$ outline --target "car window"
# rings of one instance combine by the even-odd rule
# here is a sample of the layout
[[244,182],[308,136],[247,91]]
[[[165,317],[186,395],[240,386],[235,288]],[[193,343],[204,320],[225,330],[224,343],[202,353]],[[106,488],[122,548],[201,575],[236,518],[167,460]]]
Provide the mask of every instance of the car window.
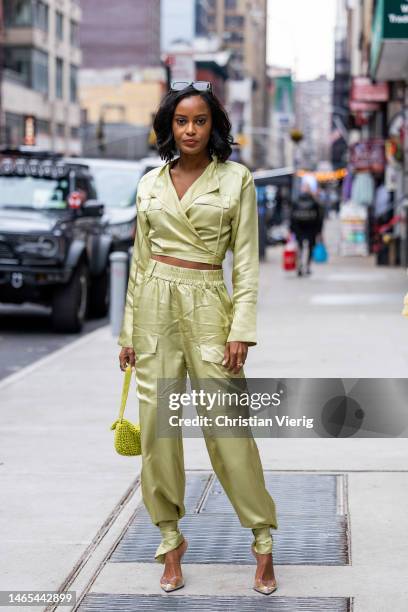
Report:
[[125,207],[134,205],[135,201],[138,182],[140,178],[140,171],[131,168],[127,169],[119,168],[91,168],[95,181],[98,198],[106,207]]
[[92,194],[90,192],[90,186],[88,180],[85,178],[77,175],[76,180],[76,189],[78,190],[82,190],[85,194],[85,200],[92,198]]
[[64,177],[59,179],[43,178],[28,176],[0,176],[0,207],[27,207],[35,209],[57,209],[66,208],[66,202],[68,194],[68,179]]

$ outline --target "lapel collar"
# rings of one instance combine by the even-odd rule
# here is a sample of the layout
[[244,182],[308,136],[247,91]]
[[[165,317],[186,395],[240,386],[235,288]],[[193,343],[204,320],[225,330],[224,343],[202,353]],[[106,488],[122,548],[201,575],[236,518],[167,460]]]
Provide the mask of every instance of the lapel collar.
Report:
[[[199,196],[219,190],[218,161],[216,155],[212,154],[212,167],[208,172],[204,171],[206,176],[201,176],[196,180],[188,194],[188,198],[191,203]],[[158,198],[166,208],[169,208],[170,199],[175,199],[180,205],[180,201],[174,191],[174,186],[169,185],[170,176],[168,167],[170,163],[169,161],[161,167],[151,188],[151,195]],[[183,207],[179,205],[177,208],[183,211]]]
[[191,193],[189,195],[190,204],[193,204],[195,199],[202,195],[213,192],[219,190],[219,181],[217,167],[218,163],[215,155],[212,155],[212,167],[205,172],[205,176],[200,176],[192,187]]

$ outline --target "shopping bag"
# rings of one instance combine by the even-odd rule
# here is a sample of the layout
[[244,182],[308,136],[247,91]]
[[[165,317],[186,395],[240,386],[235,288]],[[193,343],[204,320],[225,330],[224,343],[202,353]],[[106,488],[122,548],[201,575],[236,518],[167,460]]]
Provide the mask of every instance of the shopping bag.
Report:
[[291,271],[296,269],[297,261],[298,250],[297,243],[293,235],[291,235],[288,240],[284,248],[283,252],[283,256],[282,261],[284,271]]
[[323,242],[318,242],[315,246],[312,253],[312,257],[314,262],[319,263],[326,263],[328,260],[328,255],[327,250]]

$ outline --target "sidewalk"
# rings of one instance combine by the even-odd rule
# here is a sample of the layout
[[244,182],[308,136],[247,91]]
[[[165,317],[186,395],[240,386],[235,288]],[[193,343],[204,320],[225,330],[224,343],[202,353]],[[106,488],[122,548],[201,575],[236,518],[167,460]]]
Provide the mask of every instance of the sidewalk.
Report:
[[[275,558],[279,590],[267,599],[251,590],[254,564],[184,563],[185,588],[166,596],[157,585],[163,568],[155,562],[111,562],[111,553],[131,525],[141,498],[139,482],[140,458],[122,458],[113,450],[113,433],[108,428],[117,416],[122,376],[117,364],[118,348],[108,328],[102,328],[1,382],[2,434],[0,469],[3,504],[1,521],[2,561],[0,584],[2,590],[66,588],[92,594],[143,594],[158,598],[158,605],[170,610],[165,601],[177,595],[177,602],[196,604],[195,596],[231,597],[237,610],[235,596],[241,596],[242,605],[250,598],[252,609],[277,609],[278,598],[354,597],[354,612],[405,612],[408,593],[405,577],[408,565],[407,537],[408,469],[406,439],[257,439],[264,467],[267,474],[338,474],[345,482],[344,508],[348,518],[351,565],[280,564]],[[401,268],[376,268],[371,260],[337,258],[333,246],[329,265],[315,266],[312,278],[286,278],[280,268],[281,249],[269,249],[267,262],[262,263],[259,314],[259,345],[250,350],[245,374],[250,377],[406,377],[408,369],[407,322],[400,314],[408,279]],[[212,472],[203,440],[186,438],[184,442],[187,475]],[[127,416],[137,420],[136,406],[128,406]],[[194,550],[194,538],[190,538],[190,547]]]

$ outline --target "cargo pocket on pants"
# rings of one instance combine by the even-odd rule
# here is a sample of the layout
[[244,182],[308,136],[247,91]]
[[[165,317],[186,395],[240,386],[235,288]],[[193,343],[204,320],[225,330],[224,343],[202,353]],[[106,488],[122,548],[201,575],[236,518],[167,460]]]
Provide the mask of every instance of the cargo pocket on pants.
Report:
[[158,337],[155,335],[146,333],[142,335],[138,334],[133,334],[132,339],[133,347],[137,358],[139,354],[155,354],[157,351]]
[[214,367],[209,366],[209,370],[217,374],[210,374],[216,378],[237,379],[245,378],[244,370],[242,366],[237,374],[222,365],[224,359],[225,345],[221,344],[200,344],[200,348],[201,358],[203,362],[208,362],[214,364]]
[[201,357],[203,361],[210,362],[218,364],[221,364],[224,358],[225,345],[219,344],[200,344],[200,349]]

